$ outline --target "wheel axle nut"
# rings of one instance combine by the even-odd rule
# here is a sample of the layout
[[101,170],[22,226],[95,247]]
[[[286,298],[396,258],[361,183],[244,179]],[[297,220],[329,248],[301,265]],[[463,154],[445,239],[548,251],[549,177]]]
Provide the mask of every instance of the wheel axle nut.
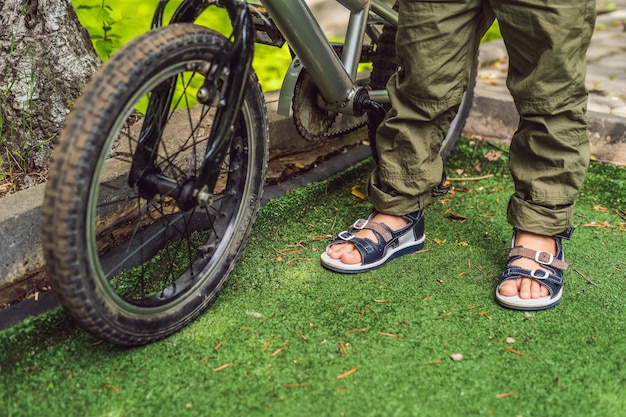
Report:
[[211,204],[212,204],[213,199],[213,195],[208,191],[208,186],[205,185],[198,193],[197,197],[198,205],[201,207],[206,207]]

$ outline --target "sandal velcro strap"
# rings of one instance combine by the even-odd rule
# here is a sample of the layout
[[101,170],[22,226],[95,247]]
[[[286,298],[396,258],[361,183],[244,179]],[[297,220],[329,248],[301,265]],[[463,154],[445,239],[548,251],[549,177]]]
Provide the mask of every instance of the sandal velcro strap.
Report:
[[359,219],[354,223],[353,228],[357,230],[368,229],[373,231],[378,234],[382,238],[385,243],[391,241],[393,238],[393,232],[384,225],[368,220],[363,219]]
[[543,251],[537,251],[524,247],[518,246],[512,248],[509,254],[509,258],[520,256],[534,260],[539,263],[543,265],[551,266],[558,269],[563,271],[567,270],[570,264],[569,263],[559,259],[550,253]]
[[551,273],[542,269],[529,270],[518,266],[508,266],[504,269],[501,283],[507,280],[526,277],[529,277],[536,280],[548,288],[551,297],[558,292],[563,284],[563,276],[559,273]]

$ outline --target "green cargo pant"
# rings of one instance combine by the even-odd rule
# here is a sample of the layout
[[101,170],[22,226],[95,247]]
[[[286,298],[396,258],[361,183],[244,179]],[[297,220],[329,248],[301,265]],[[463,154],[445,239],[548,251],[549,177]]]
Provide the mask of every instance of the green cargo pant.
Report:
[[515,228],[546,235],[555,235],[571,227],[573,207],[586,173],[589,159],[589,149],[586,116],[587,91],[585,87],[586,53],[595,21],[595,0],[589,0],[436,0],[432,1],[400,0],[400,16],[396,42],[399,70],[387,83],[393,106],[377,133],[376,144],[378,164],[371,177],[368,190],[370,198],[377,210],[389,214],[402,215],[425,207],[430,201],[430,189],[440,182],[443,163],[439,155],[440,144],[457,110],[468,81],[469,70],[475,59],[480,39],[496,17],[509,54],[509,70],[507,83],[520,117],[519,125],[512,139],[509,165],[515,184],[515,192],[508,203],[508,221]]

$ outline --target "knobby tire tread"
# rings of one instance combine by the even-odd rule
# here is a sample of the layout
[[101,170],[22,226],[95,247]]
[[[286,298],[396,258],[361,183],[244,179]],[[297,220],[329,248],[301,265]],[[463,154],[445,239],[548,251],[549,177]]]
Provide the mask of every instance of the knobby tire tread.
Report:
[[[145,34],[121,49],[114,57],[105,62],[76,103],[66,122],[61,138],[51,162],[51,174],[46,190],[42,212],[42,241],[47,262],[47,273],[57,297],[67,313],[91,334],[118,345],[141,345],[161,339],[179,330],[204,311],[226,281],[222,279],[214,290],[191,313],[177,319],[166,328],[158,329],[152,334],[135,334],[117,329],[106,316],[117,312],[102,313],[102,300],[94,301],[95,281],[86,278],[90,273],[85,267],[85,261],[80,258],[86,247],[85,235],[81,233],[85,228],[85,218],[75,208],[80,207],[79,196],[89,188],[94,167],[89,163],[101,151],[90,137],[106,135],[106,125],[116,117],[110,113],[117,103],[123,107],[124,93],[136,79],[144,79],[159,61],[168,59],[173,51],[216,38],[207,34],[208,29],[188,24],[168,26]],[[229,248],[233,258],[224,273],[225,278],[230,273],[241,250],[245,245],[259,206],[267,158],[268,126],[264,98],[254,72],[250,71],[245,97],[257,102],[251,104],[255,112],[252,122],[258,124],[253,130],[261,130],[263,142],[257,145],[261,148],[262,168],[251,174],[261,178],[256,202],[242,202],[242,206],[251,207],[247,212],[248,218],[244,222],[247,226],[234,241],[238,242],[237,247]],[[214,42],[215,53],[219,53],[219,45]]]

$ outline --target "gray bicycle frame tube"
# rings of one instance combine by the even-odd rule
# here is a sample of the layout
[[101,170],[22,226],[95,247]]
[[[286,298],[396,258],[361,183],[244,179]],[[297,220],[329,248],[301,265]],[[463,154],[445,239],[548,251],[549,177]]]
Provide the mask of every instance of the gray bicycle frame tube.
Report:
[[[341,60],[337,55],[304,0],[260,0],[297,56],[295,61],[299,60],[309,73],[326,102],[326,107],[330,110],[353,115],[352,101],[358,88],[355,84],[357,70],[360,57],[363,37],[370,9],[389,24],[397,25],[397,12],[379,0],[335,0],[350,11],[350,15]],[[382,102],[388,101],[387,90],[369,91],[370,98]]]

